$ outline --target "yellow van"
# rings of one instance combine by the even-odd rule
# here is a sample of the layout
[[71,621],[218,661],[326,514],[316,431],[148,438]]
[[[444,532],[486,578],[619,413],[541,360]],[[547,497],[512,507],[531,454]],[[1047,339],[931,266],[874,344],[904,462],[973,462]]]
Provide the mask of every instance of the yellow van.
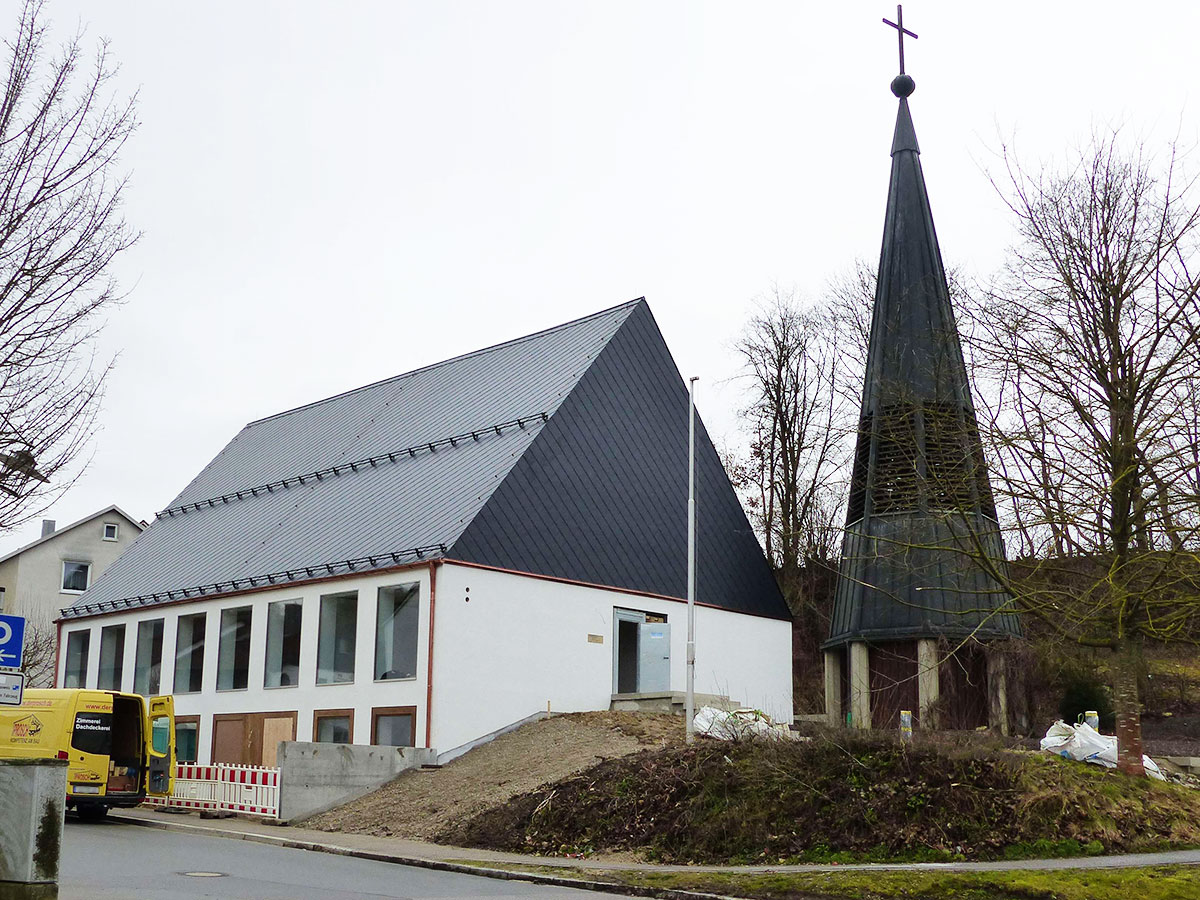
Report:
[[173,700],[170,696],[148,698],[120,692],[77,689],[32,689],[25,691],[21,706],[0,706],[0,758],[55,758],[68,760],[67,807],[75,807],[80,818],[100,818],[111,807],[136,806],[148,796],[168,796],[172,790],[175,767],[175,738]]

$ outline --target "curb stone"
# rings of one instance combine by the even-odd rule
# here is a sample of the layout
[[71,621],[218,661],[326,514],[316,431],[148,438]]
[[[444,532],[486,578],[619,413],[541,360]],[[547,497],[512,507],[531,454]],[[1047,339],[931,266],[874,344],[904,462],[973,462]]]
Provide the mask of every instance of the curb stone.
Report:
[[516,871],[351,848],[319,842],[234,831],[226,831],[182,823],[162,822],[110,812],[110,818],[129,824],[156,829],[238,840],[349,857],[503,880],[519,881],[623,895],[671,900],[742,900],[732,896],[665,888],[643,887],[610,882]]

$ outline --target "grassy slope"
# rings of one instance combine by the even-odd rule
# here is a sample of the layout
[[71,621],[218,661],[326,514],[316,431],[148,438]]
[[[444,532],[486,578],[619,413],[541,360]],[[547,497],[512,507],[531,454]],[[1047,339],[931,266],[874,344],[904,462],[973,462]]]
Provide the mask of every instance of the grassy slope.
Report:
[[979,873],[875,871],[753,874],[721,874],[678,872],[583,871],[504,865],[507,869],[631,885],[641,888],[682,890],[763,900],[897,900],[1101,900],[1193,900],[1200,895],[1200,867],[1151,867],[1116,870],[1069,871],[1020,871]]
[[905,745],[849,736],[806,743],[755,742],[733,745],[708,741],[605,761],[579,774],[533,791],[446,830],[437,839],[448,843],[536,853],[634,851],[668,861],[729,863],[971,858],[985,859],[1132,851],[1200,845],[1200,792],[1041,755],[935,744]]

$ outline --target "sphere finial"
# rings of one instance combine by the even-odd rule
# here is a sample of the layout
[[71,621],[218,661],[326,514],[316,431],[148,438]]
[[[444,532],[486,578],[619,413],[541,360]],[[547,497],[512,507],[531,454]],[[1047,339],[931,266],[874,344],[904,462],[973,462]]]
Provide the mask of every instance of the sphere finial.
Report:
[[890,87],[893,94],[899,98],[904,98],[909,96],[915,91],[915,80],[906,74],[901,74],[892,80]]

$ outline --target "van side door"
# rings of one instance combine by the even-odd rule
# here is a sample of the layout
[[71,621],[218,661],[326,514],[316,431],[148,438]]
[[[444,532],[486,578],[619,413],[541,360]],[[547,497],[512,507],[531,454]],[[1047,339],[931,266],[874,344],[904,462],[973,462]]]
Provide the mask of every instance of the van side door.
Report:
[[147,699],[146,755],[147,759],[145,791],[148,795],[165,797],[171,795],[176,765],[173,696],[160,696]]

